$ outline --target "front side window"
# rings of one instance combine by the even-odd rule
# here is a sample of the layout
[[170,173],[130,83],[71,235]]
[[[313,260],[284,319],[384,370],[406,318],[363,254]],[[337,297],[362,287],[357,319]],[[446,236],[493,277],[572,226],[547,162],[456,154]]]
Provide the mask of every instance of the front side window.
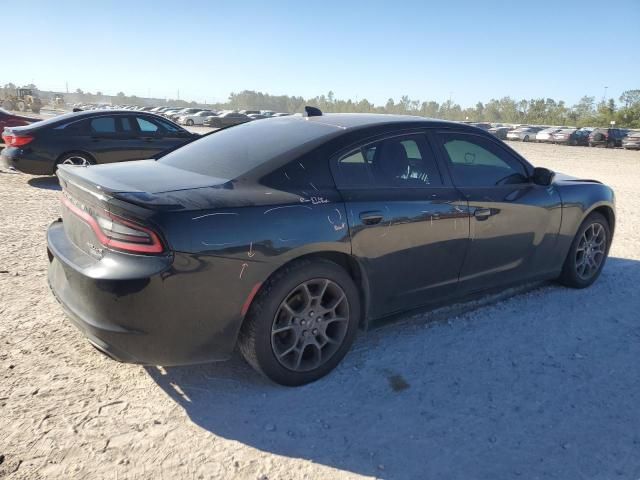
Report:
[[459,133],[440,134],[440,140],[445,152],[449,167],[454,183],[459,186],[492,186],[508,184],[526,183],[529,179],[524,165],[492,142],[479,136]]
[[150,121],[140,117],[136,117],[136,120],[138,124],[140,131],[144,133],[157,133],[159,129],[158,125],[155,124]]
[[365,145],[344,155],[339,159],[337,164],[338,176],[342,185],[357,186],[375,185],[381,187],[420,187],[442,185],[442,181],[433,155],[427,144],[425,136],[420,134],[408,135],[388,138]]

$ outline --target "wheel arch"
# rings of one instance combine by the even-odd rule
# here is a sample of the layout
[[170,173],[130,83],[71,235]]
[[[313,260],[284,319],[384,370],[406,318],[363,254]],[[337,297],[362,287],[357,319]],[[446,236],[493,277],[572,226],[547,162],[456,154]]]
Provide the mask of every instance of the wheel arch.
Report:
[[601,203],[601,204],[594,206],[584,215],[583,220],[587,218],[589,214],[596,212],[602,214],[607,220],[611,232],[611,236],[613,236],[615,229],[615,225],[616,219],[614,210],[611,205]]
[[75,154],[84,155],[90,158],[93,162],[95,164],[97,163],[95,158],[91,153],[81,150],[70,150],[64,152],[57,157],[55,161],[52,174],[55,174],[57,167],[63,158],[68,155]]
[[368,326],[368,314],[370,302],[370,292],[368,280],[363,267],[359,261],[353,256],[343,252],[335,251],[319,251],[301,255],[290,259],[272,272],[262,283],[259,289],[253,293],[248,306],[253,303],[261,290],[276,274],[293,263],[305,260],[325,260],[336,264],[341,267],[347,272],[354,282],[359,293],[361,305],[361,317],[358,322],[359,326],[365,330]]

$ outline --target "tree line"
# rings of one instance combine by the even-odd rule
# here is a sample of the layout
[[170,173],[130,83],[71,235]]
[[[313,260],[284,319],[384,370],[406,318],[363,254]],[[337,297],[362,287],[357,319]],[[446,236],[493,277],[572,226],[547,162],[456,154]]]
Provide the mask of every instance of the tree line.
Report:
[[289,112],[302,112],[305,105],[316,106],[324,112],[408,114],[457,121],[540,124],[545,125],[608,126],[612,120],[616,122],[616,126],[636,128],[640,128],[640,89],[624,91],[617,101],[613,98],[597,102],[594,96],[583,96],[577,104],[570,106],[563,101],[546,98],[516,100],[508,96],[498,99],[491,99],[488,103],[478,102],[474,107],[464,108],[450,100],[443,102],[415,100],[403,95],[398,102],[390,97],[384,106],[377,106],[365,99],[357,101],[336,99],[332,91],[327,94],[307,99],[302,97],[276,96],[254,91],[246,91],[230,94],[228,102],[216,105],[218,108],[239,109],[250,109],[257,108]]
[[[63,94],[68,103],[106,103],[148,106],[203,107],[221,110],[259,109],[294,113],[303,111],[306,105],[315,106],[328,113],[380,113],[416,115],[447,120],[504,123],[519,123],[549,125],[608,126],[614,120],[617,127],[640,128],[640,89],[627,90],[617,99],[611,98],[598,101],[592,96],[584,96],[574,105],[567,105],[565,101],[546,98],[516,100],[508,96],[486,102],[478,102],[475,106],[464,108],[450,99],[443,102],[415,100],[405,95],[398,100],[389,97],[385,105],[375,105],[367,100],[337,99],[331,90],[327,94],[305,99],[300,96],[276,95],[248,90],[230,94],[226,102],[207,104],[176,99],[144,98],[119,92],[114,96],[105,95],[101,92],[92,93],[77,89],[74,93]],[[45,99],[59,92],[38,91]],[[16,87],[12,84],[6,84],[3,89]],[[35,85],[28,86],[37,91]]]

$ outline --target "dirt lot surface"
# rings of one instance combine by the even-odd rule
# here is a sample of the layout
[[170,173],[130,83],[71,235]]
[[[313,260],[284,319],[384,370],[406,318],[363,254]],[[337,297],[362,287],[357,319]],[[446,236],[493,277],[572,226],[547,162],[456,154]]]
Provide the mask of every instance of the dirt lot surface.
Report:
[[618,199],[618,224],[611,256],[597,284],[581,292],[549,284],[471,309],[419,315],[361,334],[353,350],[334,374],[314,384],[296,389],[280,388],[262,379],[238,358],[226,363],[184,368],[150,368],[116,363],[99,354],[67,320],[47,288],[46,226],[58,216],[58,185],[52,180],[3,171],[0,176],[0,479],[111,478],[202,478],[277,479],[378,477],[382,478],[565,479],[639,479],[640,470],[640,152],[517,143],[516,148],[536,164],[578,176],[599,179],[614,187]]

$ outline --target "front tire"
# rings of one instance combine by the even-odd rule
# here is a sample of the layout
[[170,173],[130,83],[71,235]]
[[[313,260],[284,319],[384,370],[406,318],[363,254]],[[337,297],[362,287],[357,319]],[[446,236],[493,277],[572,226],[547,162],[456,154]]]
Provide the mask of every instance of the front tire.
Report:
[[192,119],[188,119],[186,122],[187,127],[188,126],[192,126],[194,125],[194,121]]
[[240,350],[246,360],[253,368],[273,381],[286,386],[298,386],[318,380],[333,370],[347,353],[355,338],[361,312],[359,293],[353,281],[346,271],[335,263],[325,260],[301,260],[293,263],[275,274],[263,287],[250,307],[240,332],[239,341]]
[[588,287],[597,280],[607,259],[611,238],[611,231],[607,219],[601,214],[593,211],[584,221],[578,230],[567,255],[559,281],[566,286],[579,289]]

